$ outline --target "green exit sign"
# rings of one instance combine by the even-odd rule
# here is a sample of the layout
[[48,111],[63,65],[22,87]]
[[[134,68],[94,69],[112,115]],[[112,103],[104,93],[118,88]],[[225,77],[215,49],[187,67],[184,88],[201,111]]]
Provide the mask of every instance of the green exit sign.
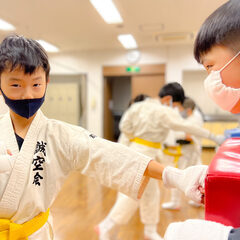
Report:
[[136,66],[128,66],[130,67],[126,67],[126,72],[133,73],[139,73],[141,69],[140,67]]

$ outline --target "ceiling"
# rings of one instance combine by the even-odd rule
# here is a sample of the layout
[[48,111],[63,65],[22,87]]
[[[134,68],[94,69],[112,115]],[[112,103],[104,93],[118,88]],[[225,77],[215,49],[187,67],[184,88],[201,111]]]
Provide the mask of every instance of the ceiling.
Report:
[[[17,33],[36,39],[43,39],[59,47],[61,52],[66,52],[86,50],[121,49],[122,47],[117,38],[117,34],[131,33],[135,38],[140,48],[149,47],[156,47],[161,45],[189,43],[193,43],[193,37],[207,16],[228,0],[113,0],[117,7],[124,21],[123,25],[110,25],[105,23],[88,0],[9,0],[2,1],[0,11],[0,18],[12,23],[16,28]],[[4,32],[0,32],[0,40],[9,33]]]

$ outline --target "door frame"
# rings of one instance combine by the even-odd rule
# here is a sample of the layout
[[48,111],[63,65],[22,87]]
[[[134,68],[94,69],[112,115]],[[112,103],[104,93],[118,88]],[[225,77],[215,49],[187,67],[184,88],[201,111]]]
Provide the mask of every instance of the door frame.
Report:
[[114,66],[103,66],[102,73],[103,71],[104,87],[104,97],[103,126],[103,130],[104,138],[108,139],[109,140],[113,140],[113,135],[112,130],[108,126],[113,125],[113,121],[110,108],[109,107],[109,102],[112,96],[111,87],[110,81],[108,81],[108,77],[124,76],[128,76],[130,77],[134,76],[155,75],[161,75],[165,76],[165,71],[166,65],[164,64],[146,64],[144,65],[133,65],[139,67],[140,67],[140,71],[136,73],[130,73],[126,71],[126,68],[130,66],[128,65]]

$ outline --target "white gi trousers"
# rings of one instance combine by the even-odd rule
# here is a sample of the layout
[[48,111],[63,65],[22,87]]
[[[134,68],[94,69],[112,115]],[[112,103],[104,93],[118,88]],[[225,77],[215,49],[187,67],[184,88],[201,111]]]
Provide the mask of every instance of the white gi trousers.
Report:
[[[109,214],[109,216],[115,223],[120,224],[125,224],[129,221],[139,207],[140,212],[141,222],[144,224],[156,224],[159,222],[160,202],[160,191],[158,181],[154,179],[150,179],[148,184],[143,194],[141,199],[137,201],[121,193],[119,193],[116,201],[114,205]],[[130,146],[131,148],[152,157],[156,158],[156,153],[161,150],[158,150],[139,144],[133,143]]]

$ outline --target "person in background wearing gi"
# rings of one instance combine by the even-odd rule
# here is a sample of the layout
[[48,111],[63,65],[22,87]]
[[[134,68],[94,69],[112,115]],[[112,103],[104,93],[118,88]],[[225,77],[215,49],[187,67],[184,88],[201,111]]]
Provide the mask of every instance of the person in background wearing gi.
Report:
[[[173,136],[174,142],[169,146],[173,146],[175,152],[176,152],[176,148],[180,150],[180,156],[172,156],[174,155],[168,156],[168,152],[163,155],[167,157],[168,163],[171,162],[171,165],[175,165],[180,169],[184,169],[191,166],[202,164],[201,155],[201,139],[194,136],[188,136],[183,132],[179,132],[169,131]],[[202,113],[198,109],[194,101],[190,98],[186,97],[182,105],[179,101],[177,105],[178,110],[183,118],[187,119],[193,123],[200,125],[198,126],[203,126],[203,118]],[[181,192],[175,188],[171,188],[171,200],[162,204],[162,209],[173,210],[179,210],[181,206]],[[189,205],[196,207],[200,207],[201,205],[189,199]],[[173,164],[173,160],[177,157],[177,163]],[[167,142],[168,145],[172,143]],[[169,152],[172,153],[170,148]]]
[[[240,16],[240,0],[229,0],[210,15],[205,21],[201,27],[195,41],[194,52],[195,59],[202,64],[208,73],[208,76],[204,82],[205,89],[214,102],[223,109],[233,114],[240,114]],[[223,240],[240,240],[240,228],[235,228],[211,221],[200,220],[194,219],[183,222],[173,223],[169,225],[164,237],[165,240]],[[182,185],[179,177],[185,171],[185,181],[191,182],[198,187],[204,187],[204,179],[206,177],[208,166],[192,166],[184,170],[180,170],[169,167],[164,169],[163,178],[165,186],[174,187]],[[204,195],[204,188],[198,196],[199,203]],[[174,169],[176,172],[175,178],[173,173]],[[190,175],[189,168],[192,171]]]
[[[129,147],[135,150],[161,162],[162,156],[162,144],[166,138],[170,129],[181,130],[197,136],[211,139],[217,141],[218,137],[214,136],[207,130],[182,118],[178,112],[172,108],[164,105],[167,101],[173,103],[179,100],[183,102],[184,98],[184,92],[180,84],[176,83],[171,83],[161,88],[158,99],[148,98],[143,101],[132,104],[125,112],[120,122],[120,127],[121,133],[129,139]],[[139,206],[141,220],[144,225],[144,238],[147,240],[158,240],[162,239],[157,232],[157,225],[159,221],[160,203],[160,193],[158,183],[157,181],[151,179],[140,201],[136,201],[128,197],[129,196],[120,195],[107,217],[101,221],[99,225],[97,226],[100,240],[105,240],[109,239],[113,229],[120,225],[127,224]],[[161,95],[164,89],[164,96]]]
[[[113,221],[110,220],[112,219],[108,217],[100,224],[95,227],[95,230],[99,236],[99,238],[104,240],[111,239],[117,239],[118,229],[119,225],[114,225],[113,227]],[[135,200],[131,198],[130,197],[128,202],[130,207],[127,209],[129,212],[129,220],[132,216],[131,212],[133,212],[134,213],[137,209],[138,205],[137,205]],[[128,108],[134,103],[143,101],[150,96],[144,94],[140,94],[135,97],[135,98],[131,100],[128,106]],[[130,146],[131,142],[128,137],[125,136],[125,134],[121,133],[118,139],[118,143],[128,146]],[[118,202],[125,202],[125,198],[129,198],[124,194],[119,192],[117,196],[116,204]],[[128,219],[125,219],[126,222],[128,222]]]

